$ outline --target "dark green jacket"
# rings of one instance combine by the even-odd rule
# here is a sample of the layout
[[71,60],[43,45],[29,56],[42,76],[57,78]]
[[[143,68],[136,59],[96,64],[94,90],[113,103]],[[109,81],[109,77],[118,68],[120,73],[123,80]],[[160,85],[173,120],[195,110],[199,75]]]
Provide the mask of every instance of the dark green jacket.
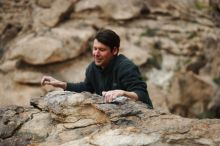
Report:
[[142,80],[141,75],[137,66],[127,58],[123,55],[118,55],[118,56],[112,59],[109,64],[105,69],[103,69],[95,65],[94,61],[88,66],[86,72],[86,76],[84,82],[76,83],[67,83],[67,89],[65,90],[79,92],[86,91],[97,94],[102,95],[102,91],[107,91],[112,90],[119,89],[127,91],[131,91],[135,92],[138,96],[140,101],[141,101],[147,104],[152,108],[153,108],[153,106],[147,91],[147,87],[146,83]]

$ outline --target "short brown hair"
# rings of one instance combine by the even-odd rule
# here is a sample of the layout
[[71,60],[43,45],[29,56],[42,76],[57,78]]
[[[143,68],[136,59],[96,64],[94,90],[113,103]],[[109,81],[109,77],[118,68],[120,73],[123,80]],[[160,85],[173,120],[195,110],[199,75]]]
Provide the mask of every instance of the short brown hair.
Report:
[[95,39],[96,39],[100,42],[111,48],[111,51],[114,47],[119,48],[120,46],[120,37],[113,31],[109,29],[102,29],[98,31],[95,37]]

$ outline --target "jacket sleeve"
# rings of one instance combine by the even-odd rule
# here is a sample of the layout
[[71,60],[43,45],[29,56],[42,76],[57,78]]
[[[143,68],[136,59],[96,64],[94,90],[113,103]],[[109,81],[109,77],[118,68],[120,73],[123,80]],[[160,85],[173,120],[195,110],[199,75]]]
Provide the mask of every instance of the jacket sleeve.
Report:
[[91,80],[91,73],[92,73],[91,69],[91,65],[86,69],[85,80],[83,82],[77,83],[73,83],[67,82],[67,85],[66,90],[69,91],[80,92],[87,91],[92,93],[93,91],[94,93],[93,85],[92,87]]
[[130,62],[126,63],[121,63],[119,66],[118,75],[119,73],[119,80],[122,85],[126,91],[130,91],[135,92],[138,96],[139,100],[145,103],[151,108],[153,108],[153,106],[148,93],[147,88],[147,84],[143,81],[139,70],[137,66],[132,63],[128,63]]

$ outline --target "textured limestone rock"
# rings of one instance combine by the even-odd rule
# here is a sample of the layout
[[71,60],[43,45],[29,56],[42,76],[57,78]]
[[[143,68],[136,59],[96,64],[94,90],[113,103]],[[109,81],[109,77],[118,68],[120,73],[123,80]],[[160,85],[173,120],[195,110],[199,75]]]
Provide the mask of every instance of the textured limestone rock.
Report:
[[[66,17],[68,17],[68,16],[72,9],[75,2],[75,0],[65,0],[61,1],[57,0],[53,2],[50,1],[42,3],[43,2],[37,1],[39,6],[39,3],[41,7],[39,7],[35,6],[35,10],[34,8],[32,15],[33,19],[34,22],[33,23],[35,29],[38,30],[39,30],[46,27],[53,27],[57,25]],[[44,7],[51,7],[48,9],[49,8],[42,8],[42,4],[43,6]],[[33,5],[34,7],[34,4]]]
[[82,53],[87,49],[87,42],[89,38],[93,35],[94,31],[93,29],[89,27],[85,28],[80,28],[76,29],[72,28],[68,27],[70,28],[55,28],[48,32],[45,32],[43,36],[40,32],[37,36],[35,34],[31,34],[22,38],[18,40],[17,41],[13,47],[12,45],[11,51],[8,56],[8,58],[13,59],[18,58],[30,64],[37,65],[46,64],[56,62],[64,61],[78,56]]
[[103,101],[103,97],[97,95],[93,95],[89,93],[77,93],[65,91],[55,91],[47,94],[46,96],[33,99],[31,102],[32,107],[27,108],[21,107],[9,107],[0,110],[0,140],[1,138],[0,144],[9,144],[14,141],[24,140],[28,143],[34,145],[60,145],[64,146],[79,145],[86,145],[90,146],[95,145],[100,146],[105,145],[109,146],[132,145],[138,146],[143,145],[178,145],[182,146],[187,145],[193,145],[197,146],[202,145],[207,145],[217,146],[220,141],[220,133],[218,129],[220,128],[220,120],[203,120],[189,119],[156,110],[148,109],[144,103],[127,100],[126,102],[104,103]]
[[99,9],[104,13],[100,14],[104,17],[105,17],[117,20],[125,20],[134,18],[140,15],[143,10],[147,11],[147,12],[149,11],[144,1],[138,0],[135,1],[131,0],[119,0],[107,1],[97,0],[92,4],[90,4],[89,0],[84,0],[82,1],[78,1],[80,2],[76,3],[76,7],[75,11],[78,13],[81,11],[85,11],[89,9],[91,10],[95,10]]
[[[14,73],[5,75],[0,74],[1,83],[0,86],[0,99],[1,97],[0,107],[4,107],[8,105],[25,105],[23,106],[29,105],[30,99],[30,97],[38,97],[44,95],[46,90],[37,86],[35,86],[39,84],[39,81],[36,85],[36,82],[34,80],[30,80],[28,81],[29,83],[25,85],[26,84],[18,83],[18,82],[15,84],[12,79],[14,78]],[[38,80],[40,81],[40,77]]]
[[43,76],[43,74],[38,72],[34,72],[28,71],[27,72],[23,71],[18,71],[14,72],[13,76],[13,80],[16,82],[24,84],[34,84],[32,85],[36,84],[39,84],[41,79]]
[[[191,71],[200,78],[208,75],[211,81],[212,79],[219,89],[219,77],[220,67],[219,50],[220,34],[218,22],[219,15],[219,0],[210,0],[210,7],[207,0],[186,0],[182,1],[178,0],[116,0],[94,0],[91,4],[91,0],[35,0],[31,1],[27,0],[0,0],[0,79],[2,84],[0,84],[0,106],[2,107],[10,104],[25,105],[29,104],[29,98],[46,94],[45,90],[49,91],[54,90],[50,87],[40,87],[39,79],[40,73],[54,76],[58,79],[65,81],[77,82],[84,80],[84,73],[87,66],[92,60],[91,51],[92,41],[91,39],[98,29],[103,27],[115,30],[121,37],[121,46],[120,51],[140,66],[144,78],[148,84],[156,85],[158,91],[151,92],[151,97],[159,97],[160,90],[164,91],[169,102],[176,97],[176,92],[170,92],[170,88],[176,85],[172,81],[176,74],[181,74],[181,70]],[[195,104],[195,106],[190,106],[185,109],[190,110],[192,114],[198,112],[201,108],[200,104]],[[153,99],[154,103],[158,102],[158,105],[163,105],[164,109],[169,109],[159,100]],[[187,93],[193,95],[192,99],[200,97],[192,93]],[[213,93],[217,99],[219,98],[218,94]],[[199,98],[201,104],[205,101]],[[30,76],[25,74],[30,72]]]
[[52,0],[37,0],[36,3],[38,5],[41,7],[46,8],[50,8],[52,5]]
[[[168,99],[169,101],[168,100],[169,105],[172,110],[172,111],[177,113],[183,111],[185,111],[185,113],[179,113],[180,115],[185,116],[191,117],[195,116],[195,117],[207,110],[210,103],[213,99],[212,99],[216,92],[216,87],[209,78],[202,78],[193,74],[193,73],[184,73],[180,74],[179,74],[175,76],[175,79],[172,88],[171,86],[171,91],[175,96],[172,97]],[[181,110],[181,108],[183,109],[185,110]],[[186,108],[191,107],[188,109]]]

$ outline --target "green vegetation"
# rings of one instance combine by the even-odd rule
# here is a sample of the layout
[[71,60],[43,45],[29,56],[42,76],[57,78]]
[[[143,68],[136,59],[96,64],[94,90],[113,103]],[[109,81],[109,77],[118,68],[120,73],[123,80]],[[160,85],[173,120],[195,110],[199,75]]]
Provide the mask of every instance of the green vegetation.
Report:
[[161,69],[161,64],[162,60],[160,55],[160,57],[153,56],[153,57],[149,59],[147,63],[149,64],[147,65],[154,67],[158,69]]
[[86,50],[87,52],[91,52],[93,48],[93,42],[91,41],[89,41],[87,45],[86,43]]
[[148,66],[158,68],[156,69],[161,69],[162,60],[161,49],[161,41],[157,41],[157,43],[156,41],[151,52],[152,57],[150,59],[149,58],[147,62]]
[[152,55],[152,57],[148,59],[145,65],[146,68],[151,69],[149,68],[154,68],[161,69],[162,65],[162,56],[160,50],[155,49],[154,48],[150,54]]
[[142,75],[142,78],[144,81],[148,81],[149,79],[146,75]]
[[[153,68],[160,69],[162,68],[162,56],[159,50],[153,49],[153,50],[150,54],[153,56],[147,60],[147,62],[140,66],[140,70],[142,73],[146,73],[147,72]],[[149,78],[145,75],[144,77],[143,75],[143,79],[147,81],[148,79]]]
[[219,87],[220,85],[220,74],[219,76],[214,78],[213,80]]
[[142,34],[141,32],[141,36],[145,36],[152,37],[156,36],[156,35],[158,31],[158,29],[156,28],[150,29],[152,28],[150,28],[146,29]]
[[190,40],[191,39],[197,36],[197,33],[195,32],[190,32],[188,37],[186,38]]
[[157,41],[156,43],[155,41],[154,48],[160,50],[161,49],[161,45],[162,45],[161,41]]
[[197,9],[199,10],[210,9],[210,7],[207,3],[200,0],[197,0],[195,3],[196,10]]
[[198,119],[205,119],[209,118],[210,119],[216,118],[216,113],[212,111],[206,111],[202,113],[201,113],[196,116]]

